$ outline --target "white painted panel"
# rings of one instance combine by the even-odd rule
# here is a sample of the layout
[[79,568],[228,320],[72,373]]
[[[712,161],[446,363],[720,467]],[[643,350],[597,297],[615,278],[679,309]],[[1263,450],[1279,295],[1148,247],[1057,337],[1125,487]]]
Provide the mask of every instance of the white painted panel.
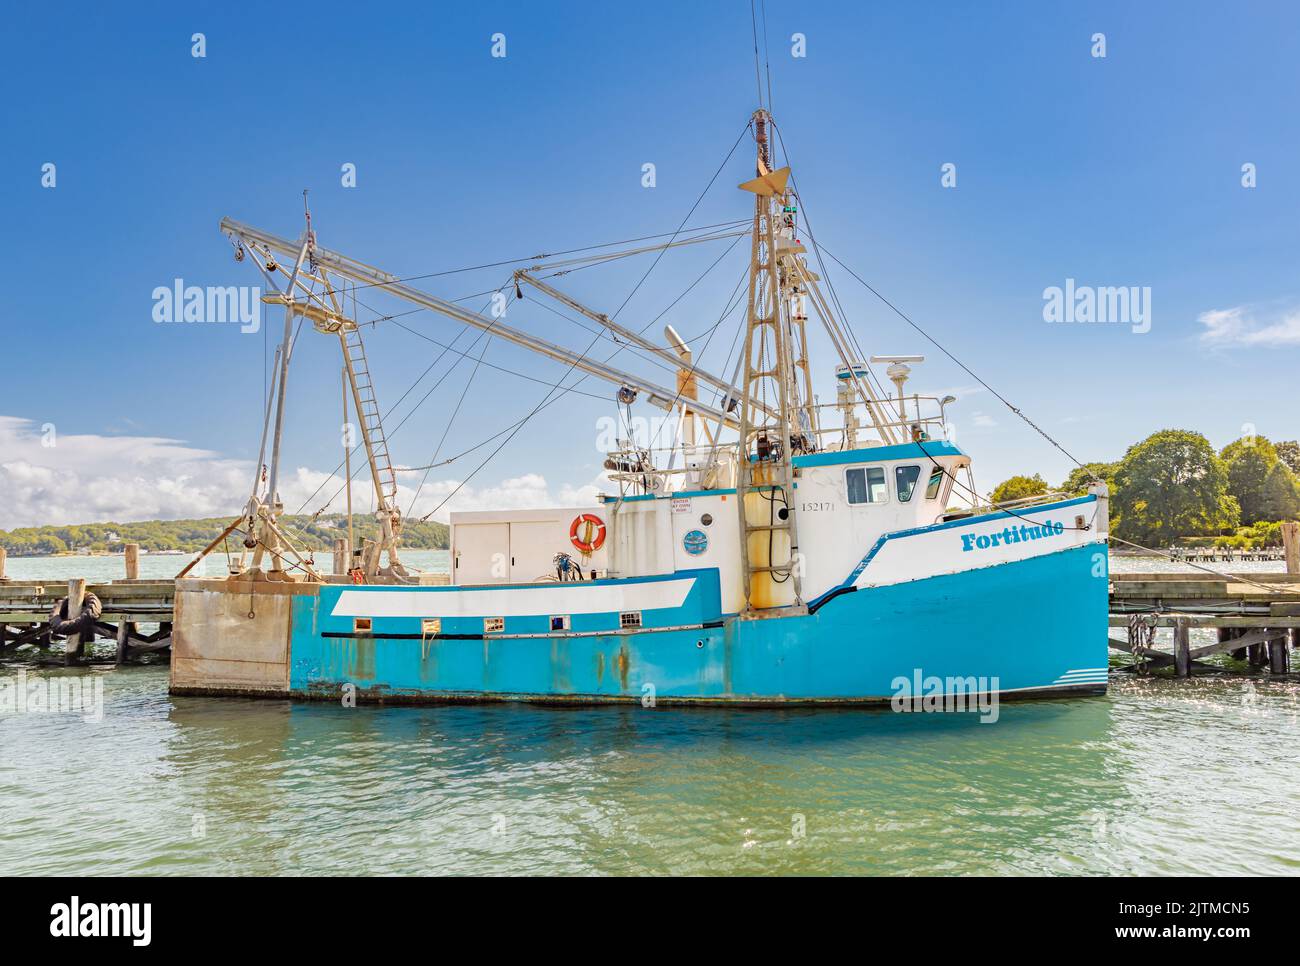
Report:
[[511,582],[529,582],[554,575],[553,557],[558,551],[577,555],[568,537],[567,524],[556,519],[545,521],[511,521],[510,528]]
[[524,616],[542,614],[588,614],[681,607],[695,582],[694,577],[658,581],[605,584],[581,583],[556,583],[497,589],[468,589],[452,591],[416,588],[398,591],[343,590],[331,612],[333,616],[392,617],[435,617]]
[[[1104,537],[1095,527],[1087,530],[1075,529],[1078,516],[1091,525],[1097,504],[1092,502],[1049,510],[1031,507],[1019,512],[1021,517],[1003,517],[887,539],[855,581],[857,587],[881,586],[1002,564],[1094,543],[1100,554],[1105,554]],[[1047,524],[1059,525],[1059,531],[1054,527],[1048,532]]]
[[[722,612],[738,613],[744,606],[737,497],[733,494],[710,493],[675,500],[671,519],[673,530],[675,569],[682,570],[716,567],[719,571]],[[693,554],[685,552],[685,536],[695,529],[706,535],[707,544],[703,553]],[[712,518],[707,526],[701,520],[706,513]]]
[[670,501],[657,499],[607,503],[601,516],[611,525],[614,546],[610,565],[615,576],[641,576],[671,573],[674,569],[673,527]]
[[509,523],[486,523],[460,524],[456,527],[453,543],[454,561],[453,579],[456,584],[503,583],[510,581],[509,557],[510,553],[510,530]]

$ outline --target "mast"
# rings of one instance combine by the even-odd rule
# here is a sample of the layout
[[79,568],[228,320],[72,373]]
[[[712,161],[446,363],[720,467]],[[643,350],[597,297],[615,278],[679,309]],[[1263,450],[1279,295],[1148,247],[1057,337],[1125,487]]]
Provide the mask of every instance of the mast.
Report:
[[[815,417],[811,398],[802,406],[795,378],[794,339],[789,305],[798,275],[779,264],[801,247],[777,227],[784,224],[789,167],[772,171],[768,133],[770,114],[761,108],[753,115],[757,177],[739,186],[755,195],[741,399],[737,484],[746,618],[807,611],[802,601],[794,495],[794,454],[814,446]],[[754,401],[774,403],[775,413],[760,412]],[[800,336],[798,351],[806,373],[806,343]]]

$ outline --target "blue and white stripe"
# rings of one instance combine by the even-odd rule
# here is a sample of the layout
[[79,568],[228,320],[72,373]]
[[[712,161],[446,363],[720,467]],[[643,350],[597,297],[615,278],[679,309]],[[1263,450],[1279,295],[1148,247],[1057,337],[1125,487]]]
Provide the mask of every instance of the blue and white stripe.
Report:
[[1108,680],[1108,668],[1104,667],[1097,668],[1086,668],[1069,670],[1054,680],[1053,685],[1065,685],[1106,684]]

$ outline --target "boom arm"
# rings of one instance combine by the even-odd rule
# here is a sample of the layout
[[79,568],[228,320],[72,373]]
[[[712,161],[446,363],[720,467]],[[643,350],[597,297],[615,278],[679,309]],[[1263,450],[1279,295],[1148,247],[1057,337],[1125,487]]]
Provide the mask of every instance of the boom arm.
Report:
[[[631,387],[641,393],[652,403],[671,412],[677,400],[677,392],[628,372],[607,365],[507,325],[500,319],[493,319],[465,309],[454,303],[414,288],[388,273],[327,249],[317,247],[315,251],[316,263],[336,274],[362,284],[379,288],[408,302],[438,313],[529,350],[567,364],[584,373],[617,385]],[[224,233],[250,247],[255,245],[282,255],[297,255],[302,245],[225,217],[220,226]],[[692,409],[714,420],[736,428],[740,423],[735,415],[704,403],[692,402]]]

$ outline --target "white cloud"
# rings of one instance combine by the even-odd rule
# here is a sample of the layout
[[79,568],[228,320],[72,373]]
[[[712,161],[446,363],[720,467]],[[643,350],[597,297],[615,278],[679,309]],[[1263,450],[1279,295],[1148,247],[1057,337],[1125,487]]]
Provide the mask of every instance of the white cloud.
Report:
[[1201,344],[1213,347],[1240,347],[1300,345],[1300,309],[1284,313],[1274,312],[1262,318],[1252,306],[1238,306],[1232,308],[1211,310],[1200,314],[1196,320],[1205,328],[1198,337]]
[[998,424],[993,418],[981,411],[973,411],[971,415],[973,425],[977,427],[986,428],[996,427]]
[[[0,415],[0,528],[97,522],[223,516],[238,513],[252,487],[252,462],[226,458],[215,452],[192,447],[181,441],[160,437],[55,434],[53,446],[42,445],[49,438],[32,420]],[[484,486],[464,485],[433,517],[445,522],[451,510],[496,509],[591,505],[600,489],[598,478],[580,486],[562,485],[554,495],[543,475],[528,474]],[[287,512],[316,512],[343,487],[343,478],[302,466],[286,476],[280,488]],[[433,510],[455,489],[459,481],[442,479],[425,485],[411,514],[418,517]],[[366,512],[371,506],[368,479],[362,472],[353,483],[353,512]],[[404,511],[410,506],[421,474],[399,474],[399,504]],[[328,504],[331,512],[344,510],[345,496],[341,493]]]
[[0,415],[0,528],[51,524],[211,516],[233,510],[251,484],[251,466],[241,461],[225,459],[210,451],[190,447],[180,441],[158,437],[49,434],[29,420]]
[[973,395],[987,391],[983,386],[977,386],[961,385],[963,386],[947,387],[933,391],[934,396],[941,399],[949,395],[953,396],[959,401]]

